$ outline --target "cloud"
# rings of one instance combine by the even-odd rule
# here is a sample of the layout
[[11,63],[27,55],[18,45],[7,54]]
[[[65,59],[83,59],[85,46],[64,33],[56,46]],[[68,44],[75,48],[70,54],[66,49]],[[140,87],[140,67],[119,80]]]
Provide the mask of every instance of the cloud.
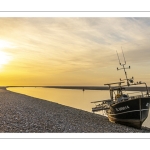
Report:
[[101,70],[107,67],[107,68],[118,65],[116,50],[117,50],[121,58],[121,46],[123,50],[126,57],[126,60],[135,64],[140,62],[141,63],[149,63],[150,49],[149,41],[150,35],[150,18],[100,18],[96,17],[92,18],[89,17],[85,18],[38,18],[0,18],[0,22],[1,26],[0,31],[0,39],[12,43],[14,47],[10,48],[6,47],[6,48],[2,50],[14,57],[11,64],[7,65],[8,68],[14,67],[15,70],[27,71],[30,72],[32,68],[32,73],[41,73],[45,72],[45,74],[59,73],[72,72],[78,72]]

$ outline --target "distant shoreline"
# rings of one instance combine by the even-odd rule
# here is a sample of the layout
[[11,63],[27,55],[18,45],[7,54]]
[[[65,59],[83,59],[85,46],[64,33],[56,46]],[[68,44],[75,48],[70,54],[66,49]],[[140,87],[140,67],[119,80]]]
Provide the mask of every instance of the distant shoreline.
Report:
[[[20,87],[36,87],[39,88],[37,87],[42,88],[50,88],[65,89],[74,89],[89,90],[109,90],[108,86],[1,86],[0,89],[5,89],[14,87],[13,88],[17,87],[15,88]],[[146,91],[146,88],[144,87],[137,87],[139,86],[135,87],[134,86],[130,87],[125,87],[125,90],[128,91]],[[149,92],[150,91],[150,87],[148,87]]]
[[0,130],[1,133],[150,133],[150,129],[143,127],[141,130],[109,122],[107,117],[70,107],[56,103],[33,97],[20,94],[3,89],[0,89],[0,125],[1,123]]

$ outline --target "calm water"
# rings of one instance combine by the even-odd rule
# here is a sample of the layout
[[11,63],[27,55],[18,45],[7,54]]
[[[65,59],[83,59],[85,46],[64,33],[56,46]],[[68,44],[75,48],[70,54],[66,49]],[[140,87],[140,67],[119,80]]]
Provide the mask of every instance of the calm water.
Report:
[[[86,90],[84,92],[81,90],[62,89],[58,89],[42,88],[8,88],[8,90],[15,92],[20,93],[38,98],[44,99],[50,101],[65,105],[91,112],[92,108],[93,107],[96,105],[90,103],[93,101],[101,100],[105,99],[109,99],[109,93],[108,91]],[[149,127],[150,129],[150,112],[149,115],[145,122],[144,121],[143,126]]]

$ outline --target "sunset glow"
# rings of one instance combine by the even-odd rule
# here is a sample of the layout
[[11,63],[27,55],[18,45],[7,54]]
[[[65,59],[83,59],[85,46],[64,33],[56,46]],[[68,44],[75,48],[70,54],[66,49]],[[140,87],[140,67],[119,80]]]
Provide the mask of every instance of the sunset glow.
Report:
[[9,62],[10,58],[6,53],[0,51],[0,68],[1,66],[1,65],[6,64]]
[[[8,62],[11,60],[11,56],[9,56],[5,51],[4,53],[5,50],[3,49],[7,48],[11,48],[11,44],[9,42],[2,40],[0,40],[0,68],[2,68],[4,64],[10,63]],[[4,51],[3,52],[3,50],[4,50]]]
[[123,60],[121,46],[126,57],[127,65],[131,65],[131,70],[128,70],[129,77],[134,75],[136,81],[141,80],[147,82],[150,86],[150,70],[148,69],[150,64],[149,58],[150,54],[150,46],[149,42],[150,30],[150,18],[89,18],[54,18],[37,18],[14,18],[0,18],[0,67],[1,85],[102,85],[108,82],[117,81],[121,78],[125,78],[122,71],[117,71],[116,68],[119,67],[118,59],[116,53],[117,50],[122,62]]

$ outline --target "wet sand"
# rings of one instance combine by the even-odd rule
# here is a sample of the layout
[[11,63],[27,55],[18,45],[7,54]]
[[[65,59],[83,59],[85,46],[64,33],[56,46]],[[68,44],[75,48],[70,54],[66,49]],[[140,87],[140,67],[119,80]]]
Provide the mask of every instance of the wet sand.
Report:
[[107,117],[96,114],[81,110],[66,106],[56,103],[28,96],[9,91],[4,88],[0,88],[0,132],[3,133],[150,133],[150,129],[143,126],[141,130],[109,122]]

